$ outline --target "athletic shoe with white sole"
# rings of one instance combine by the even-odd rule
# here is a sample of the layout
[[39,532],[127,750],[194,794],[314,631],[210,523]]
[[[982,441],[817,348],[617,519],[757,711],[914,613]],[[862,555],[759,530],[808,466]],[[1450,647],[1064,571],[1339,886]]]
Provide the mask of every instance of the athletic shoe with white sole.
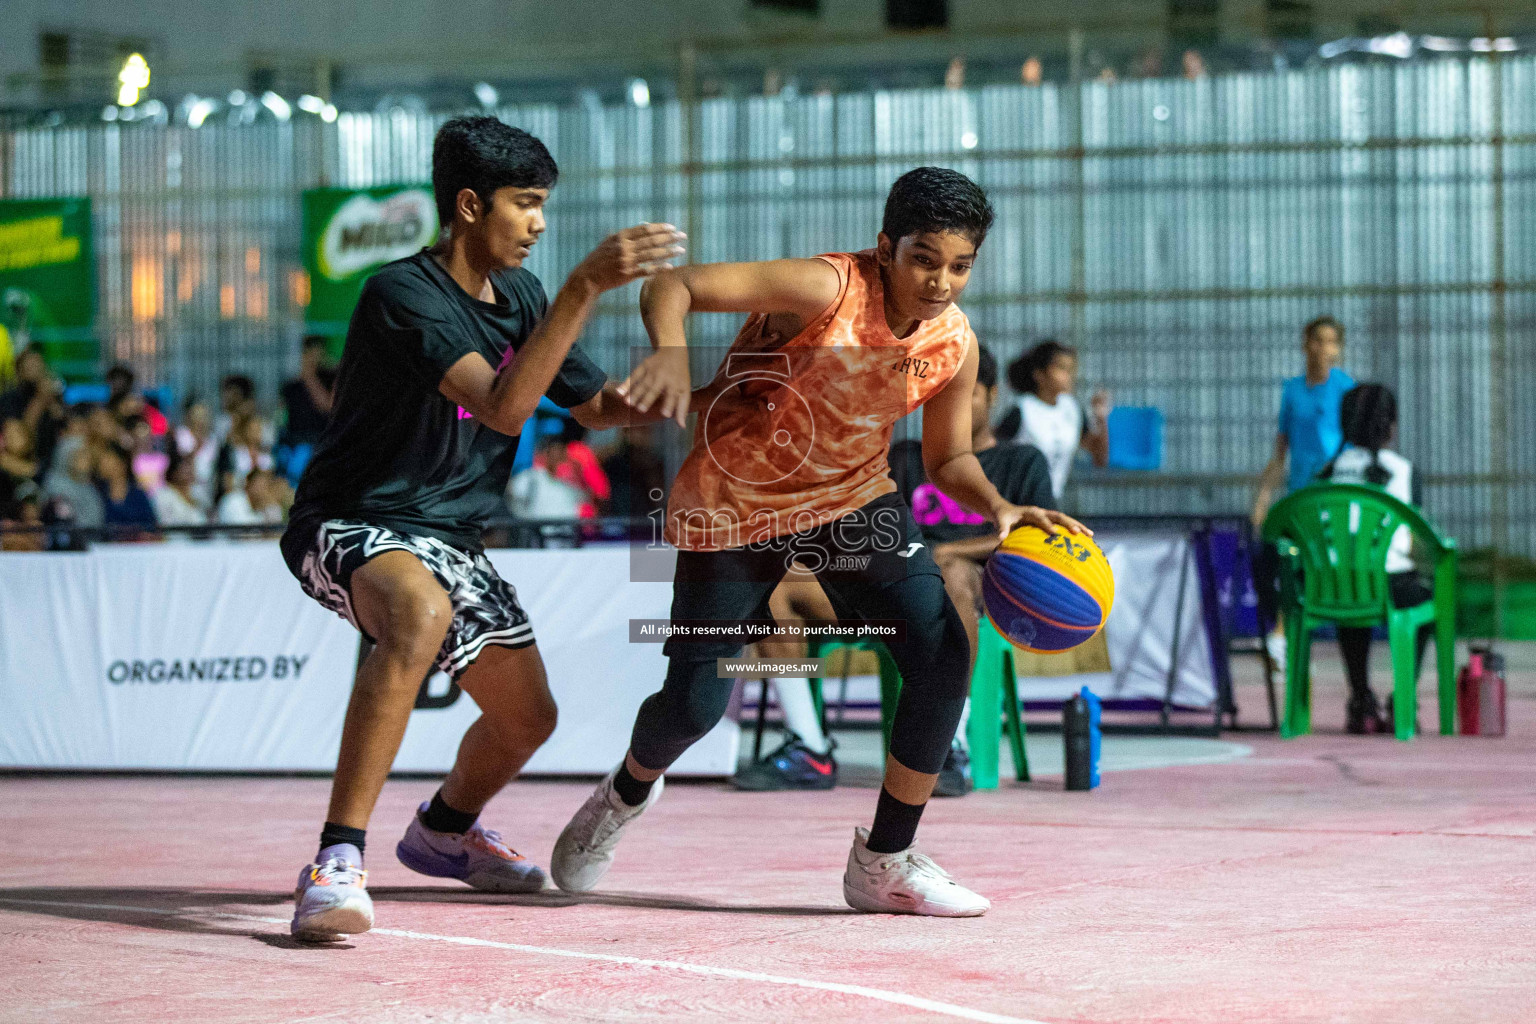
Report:
[[612,787],[616,769],[602,780],[559,836],[552,856],[551,874],[557,886],[567,892],[587,892],[594,888],[611,866],[615,849],[624,829],[660,797],[665,778],[658,777],[644,802],[634,807],[625,804]]
[[479,890],[504,893],[539,892],[545,885],[545,872],[506,844],[499,832],[483,828],[478,822],[463,834],[433,831],[425,826],[422,819],[430,804],[423,802],[396,850],[397,857],[401,863],[415,872],[434,877],[458,879]]
[[989,900],[959,885],[931,859],[917,850],[915,844],[900,852],[885,854],[868,851],[869,830],[860,827],[855,829],[855,837],[845,873],[843,887],[845,899],[850,907],[864,912],[909,914],[944,917],[971,917],[983,915],[991,906]]
[[323,863],[312,863],[301,871],[295,893],[297,907],[289,930],[294,937],[311,941],[334,941],[344,936],[368,931],[373,925],[373,905],[366,889],[367,872],[350,860],[333,855]]

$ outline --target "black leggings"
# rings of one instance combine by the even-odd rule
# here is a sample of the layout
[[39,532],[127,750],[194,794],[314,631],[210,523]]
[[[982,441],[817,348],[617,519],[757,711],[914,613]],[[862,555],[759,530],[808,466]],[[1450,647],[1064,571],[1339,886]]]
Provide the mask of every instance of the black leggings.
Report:
[[[1374,698],[1369,689],[1369,651],[1373,632],[1371,627],[1339,627],[1336,631],[1346,671],[1351,701],[1363,704],[1374,704]],[[1432,596],[1432,591],[1418,574],[1412,571],[1389,575],[1390,597],[1395,608],[1413,607],[1426,601]],[[1418,629],[1415,642],[1415,679],[1418,674],[1426,647],[1435,630],[1434,623],[1426,623]]]
[[[939,772],[957,728],[969,689],[970,643],[926,546],[907,544],[893,550],[873,551],[867,565],[855,570],[829,570],[816,573],[844,623],[860,620],[902,620],[906,626],[905,640],[887,644],[904,680],[893,723],[890,752],[902,765],[926,775]],[[718,678],[716,659],[740,654],[740,641],[685,642],[668,640],[669,667],[663,687],[642,702],[632,734],[631,752],[640,766],[661,772],[720,721],[726,709],[735,680]],[[767,599],[787,569],[783,552],[739,548],[716,552],[678,552],[672,619],[735,621],[769,618]],[[891,504],[882,498],[865,509]],[[918,536],[914,523],[906,536]],[[910,511],[899,508],[910,525]]]

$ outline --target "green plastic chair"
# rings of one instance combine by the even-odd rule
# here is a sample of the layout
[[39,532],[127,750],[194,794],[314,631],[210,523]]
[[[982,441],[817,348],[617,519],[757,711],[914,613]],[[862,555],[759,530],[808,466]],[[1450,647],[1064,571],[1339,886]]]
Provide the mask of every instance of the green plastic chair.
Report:
[[[1012,646],[998,633],[985,615],[980,621],[978,657],[971,681],[971,712],[967,728],[974,785],[979,790],[999,787],[1000,747],[1004,732],[1008,737],[1016,777],[1022,782],[1030,779],[1025,742],[1025,727],[1020,714]],[[874,651],[879,663],[883,749],[888,754],[894,714],[902,683],[900,673],[888,649],[879,641],[826,642],[813,638],[808,643],[807,657],[822,657],[840,649]],[[823,678],[812,676],[809,680],[817,712],[824,717]],[[990,715],[983,711],[988,708],[997,709]]]
[[[1421,513],[1379,487],[1369,485],[1322,482],[1298,489],[1276,505],[1265,520],[1262,537],[1280,550],[1281,603],[1288,645],[1285,706],[1280,735],[1289,738],[1311,732],[1310,641],[1313,630],[1324,622],[1360,628],[1387,623],[1393,664],[1393,706],[1398,740],[1411,740],[1416,722],[1417,700],[1414,650],[1416,630],[1425,623],[1435,623],[1440,731],[1443,736],[1454,733],[1455,699],[1454,673],[1456,542],[1440,533]],[[1406,526],[1434,562],[1434,598],[1414,608],[1399,609],[1392,607],[1385,564],[1389,546],[1398,526]]]

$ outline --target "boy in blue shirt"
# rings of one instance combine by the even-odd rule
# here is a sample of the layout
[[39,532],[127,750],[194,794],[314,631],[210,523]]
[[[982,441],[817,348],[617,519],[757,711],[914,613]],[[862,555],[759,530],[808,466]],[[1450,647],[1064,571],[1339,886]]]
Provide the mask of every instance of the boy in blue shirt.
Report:
[[[1256,530],[1260,529],[1283,478],[1286,493],[1306,485],[1338,452],[1343,440],[1339,413],[1344,394],[1356,385],[1350,375],[1338,367],[1345,343],[1344,327],[1331,317],[1323,316],[1310,321],[1303,329],[1303,350],[1306,361],[1306,374],[1284,381],[1274,453],[1262,473],[1250,518]],[[1256,579],[1263,618],[1278,625],[1274,588],[1275,558],[1267,549],[1261,554]],[[1266,641],[1273,660],[1284,666],[1284,635],[1275,631]]]

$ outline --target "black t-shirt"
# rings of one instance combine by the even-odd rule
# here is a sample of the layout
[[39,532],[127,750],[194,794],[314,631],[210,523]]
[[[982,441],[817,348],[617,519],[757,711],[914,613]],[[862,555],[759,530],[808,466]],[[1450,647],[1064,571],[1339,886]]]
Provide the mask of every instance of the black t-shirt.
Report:
[[[433,536],[470,551],[479,551],[485,521],[506,511],[504,496],[518,440],[484,426],[439,392],[438,386],[449,368],[465,355],[477,351],[495,368],[527,339],[548,307],[544,290],[535,275],[521,268],[492,274],[496,303],[471,298],[425,250],[382,267],[366,284],[351,320],[340,365],[331,415],[297,491],[290,534],[333,518],[358,519],[409,534]],[[568,409],[594,397],[607,381],[604,373],[587,357],[573,348],[546,393],[553,402]]]
[[[914,439],[900,442],[892,447],[889,460],[893,477],[904,500],[910,505],[926,539],[935,544],[995,534],[995,529],[990,523],[941,492],[927,480],[922,458],[920,441]],[[1001,443],[976,453],[985,475],[1005,500],[1017,505],[1055,509],[1048,465],[1042,453],[1032,445]]]

